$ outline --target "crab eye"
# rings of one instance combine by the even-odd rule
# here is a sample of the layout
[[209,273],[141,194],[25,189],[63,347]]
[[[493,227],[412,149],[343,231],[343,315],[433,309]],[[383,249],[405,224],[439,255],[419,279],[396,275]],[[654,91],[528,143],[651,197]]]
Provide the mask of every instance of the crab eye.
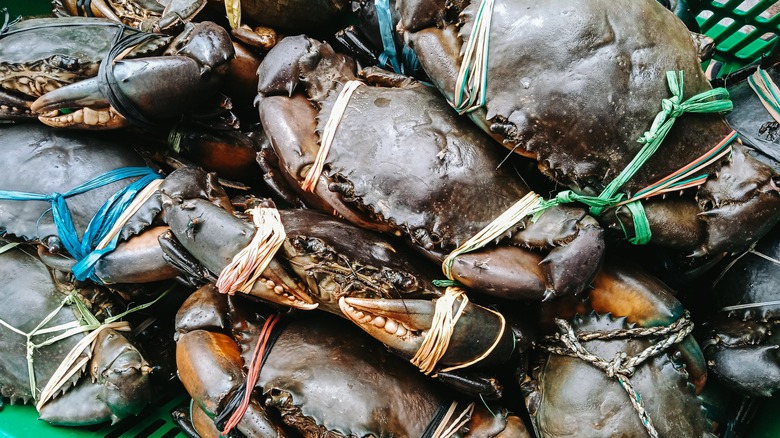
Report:
[[77,58],[61,55],[54,55],[48,59],[48,64],[55,68],[68,71],[77,71],[79,68],[79,62]]

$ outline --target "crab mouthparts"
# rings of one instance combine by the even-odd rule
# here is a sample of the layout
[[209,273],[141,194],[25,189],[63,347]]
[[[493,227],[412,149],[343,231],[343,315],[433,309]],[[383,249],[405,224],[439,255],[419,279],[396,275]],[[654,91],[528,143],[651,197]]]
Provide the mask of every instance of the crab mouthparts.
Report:
[[113,129],[124,126],[127,124],[125,119],[111,107],[100,109],[92,109],[87,107],[83,107],[68,113],[64,113],[59,110],[53,110],[39,116],[39,120],[45,124],[56,128],[79,127],[90,129]]

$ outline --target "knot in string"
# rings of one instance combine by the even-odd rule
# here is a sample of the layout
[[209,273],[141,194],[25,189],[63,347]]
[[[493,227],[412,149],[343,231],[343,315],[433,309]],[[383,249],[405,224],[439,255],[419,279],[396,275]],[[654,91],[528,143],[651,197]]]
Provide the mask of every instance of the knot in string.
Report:
[[53,192],[50,194],[45,196],[45,200],[51,202],[59,202],[63,199],[63,195],[61,193],[57,192]]
[[673,96],[673,97],[662,100],[662,109],[664,113],[668,115],[668,118],[677,118],[684,113],[684,109],[681,105],[681,96]]
[[[123,225],[130,217],[124,214],[127,210],[136,209],[141,206],[138,203],[147,199],[153,192],[147,194],[146,198],[135,199],[137,195],[154,181],[163,178],[149,167],[126,167],[112,170],[85,182],[63,193],[55,192],[44,194],[5,190],[0,190],[0,200],[33,201],[45,201],[51,203],[51,212],[57,233],[65,248],[78,262],[71,270],[79,282],[89,278],[98,283],[102,283],[94,273],[95,265],[104,254],[114,250],[118,242],[119,234],[115,227],[119,224]],[[113,194],[93,216],[80,239],[67,204],[66,199],[130,177],[140,177]]]
[[625,352],[620,352],[610,361],[606,367],[605,371],[608,377],[612,378],[619,374],[624,374],[629,375],[633,374],[633,369],[626,368],[622,367],[627,356]]
[[[733,110],[733,104],[729,97],[728,91],[724,88],[713,89],[695,95],[687,100],[683,101],[684,80],[683,71],[668,71],[666,75],[671,97],[663,99],[661,103],[661,110],[656,116],[649,130],[642,134],[637,140],[643,146],[625,168],[604,189],[598,196],[591,196],[581,195],[568,191],[560,193],[553,199],[542,202],[535,212],[537,216],[547,208],[571,202],[580,202],[590,207],[590,213],[599,217],[605,209],[613,207],[621,203],[626,195],[619,192],[622,186],[633,177],[644,164],[652,157],[671,130],[676,120],[685,113],[719,113]],[[642,235],[632,239],[632,243],[647,243],[650,239],[649,224],[646,217],[641,214],[634,219],[636,229],[642,230]],[[633,205],[631,212],[639,212],[639,206]]]
[[[560,331],[552,336],[545,337],[537,347],[552,354],[572,357],[581,359],[601,370],[611,379],[616,379],[629,396],[629,400],[640,417],[642,423],[651,437],[656,438],[658,434],[651,419],[645,409],[640,395],[634,388],[629,379],[634,373],[637,367],[653,357],[659,355],[675,344],[679,343],[692,332],[694,326],[687,311],[679,319],[667,326],[651,327],[640,327],[607,331],[582,331],[575,334],[574,330],[568,322],[562,319],[554,319]],[[618,352],[611,360],[607,360],[589,351],[581,343],[597,339],[604,341],[627,338],[654,338],[658,340],[637,354],[629,356],[626,352]]]

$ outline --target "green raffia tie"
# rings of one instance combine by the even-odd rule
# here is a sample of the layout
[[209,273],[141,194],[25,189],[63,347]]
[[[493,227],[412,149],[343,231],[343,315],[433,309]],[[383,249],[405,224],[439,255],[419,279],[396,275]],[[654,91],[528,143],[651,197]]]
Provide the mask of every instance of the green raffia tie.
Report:
[[[724,88],[709,90],[694,96],[685,101],[682,100],[684,87],[683,72],[667,71],[667,80],[672,97],[662,100],[662,109],[655,118],[650,128],[637,140],[643,146],[634,158],[616,178],[610,182],[599,196],[580,195],[569,190],[558,193],[555,198],[540,203],[534,213],[537,217],[548,208],[566,203],[579,202],[590,207],[591,214],[598,216],[606,209],[614,206],[622,201],[626,194],[617,192],[642,166],[656,152],[678,118],[685,113],[716,113],[732,111],[733,107],[728,91]],[[626,204],[634,218],[636,236],[631,239],[632,243],[643,244],[649,242],[651,235],[650,228],[643,207],[636,201]]]
[[[36,379],[35,378],[33,354],[35,350],[47,346],[74,335],[94,330],[104,324],[109,324],[115,322],[128,315],[151,306],[168,294],[174,288],[170,288],[151,302],[139,305],[117,315],[105,319],[103,323],[99,322],[87,307],[75,291],[66,296],[54,310],[50,313],[30,332],[26,333],[0,319],[0,324],[12,331],[25,337],[26,355],[30,388],[33,399],[38,400]],[[73,321],[53,327],[45,327],[60,311],[65,305],[74,306],[78,312],[78,321]],[[39,335],[61,332],[59,334],[49,338],[40,343],[33,343],[32,338]]]
[[759,67],[754,74],[747,79],[750,86],[758,96],[761,102],[776,122],[780,123],[780,90],[768,74],[764,70]]

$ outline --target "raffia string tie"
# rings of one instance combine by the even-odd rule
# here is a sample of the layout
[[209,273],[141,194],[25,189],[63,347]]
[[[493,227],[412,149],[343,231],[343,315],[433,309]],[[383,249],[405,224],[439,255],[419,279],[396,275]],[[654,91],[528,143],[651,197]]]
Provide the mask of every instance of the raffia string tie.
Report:
[[[672,128],[677,118],[685,113],[719,113],[731,111],[734,107],[726,88],[717,88],[703,92],[683,101],[684,80],[682,71],[677,72],[669,71],[667,75],[668,86],[673,96],[662,100],[661,110],[656,116],[649,130],[639,137],[638,142],[643,145],[639,152],[614,180],[609,183],[599,196],[580,195],[569,191],[558,193],[556,197],[542,202],[536,210],[536,215],[548,208],[565,203],[579,202],[590,207],[590,213],[598,217],[605,209],[620,205],[626,195],[618,191],[656,152]],[[643,234],[630,240],[634,243],[647,243],[650,239],[650,227],[641,204],[637,202],[630,208],[634,218],[635,228]],[[687,182],[676,178],[670,184]],[[696,180],[702,184],[707,178]],[[735,137],[729,136],[729,145]],[[700,164],[699,159],[692,164]],[[656,190],[653,194],[662,193]],[[690,164],[682,168],[690,168]]]
[[762,69],[758,67],[755,73],[746,79],[750,86],[754,91],[763,105],[775,121],[780,123],[780,90],[770,76]]
[[456,80],[454,99],[450,104],[461,115],[475,110],[485,105],[488,68],[488,62],[490,31],[494,4],[494,0],[483,0],[477,12]]
[[216,285],[220,293],[233,295],[236,291],[248,293],[262,273],[267,267],[284,241],[286,234],[277,209],[273,208],[262,208],[258,207],[247,211],[251,214],[256,231],[250,243],[233,257],[232,261],[225,267],[219,275]]
[[[49,314],[30,332],[26,333],[0,319],[0,324],[12,331],[25,337],[26,355],[30,388],[32,396],[37,401],[36,406],[38,410],[59,391],[72,375],[79,371],[91,359],[95,341],[102,330],[111,329],[122,331],[130,331],[129,323],[119,320],[127,315],[150,307],[169,293],[170,289],[152,301],[135,307],[107,319],[100,323],[81,300],[76,291],[65,297],[55,309]],[[34,368],[34,359],[33,355],[36,350],[80,333],[90,332],[71,349],[55,371],[38,396]],[[75,306],[81,320],[67,323],[52,327],[45,327],[60,311],[66,305]],[[39,343],[32,342],[33,337],[52,333],[60,333]],[[87,357],[78,359],[87,348]]]
[[[100,279],[94,274],[95,265],[102,256],[114,250],[118,241],[117,230],[114,235],[100,250],[96,248],[115,227],[118,220],[132,203],[138,193],[154,181],[163,178],[149,167],[128,167],[111,170],[82,183],[66,192],[45,194],[4,190],[0,190],[0,199],[22,201],[45,201],[50,203],[53,220],[59,237],[64,247],[78,262],[72,269],[74,275],[80,282],[88,278],[99,283]],[[138,177],[138,179],[127,185],[109,197],[92,218],[80,239],[65,198],[82,194],[115,182],[132,177]],[[136,210],[140,205],[136,204]]]
[[320,146],[314,162],[306,176],[302,185],[302,190],[313,192],[316,186],[324,167],[325,161],[335,137],[336,132],[352,95],[357,88],[363,84],[359,81],[348,81],[342,88],[335,102],[328,118],[322,132]]
[[[464,291],[455,287],[448,287],[442,297],[437,300],[435,307],[435,311],[431,326],[421,344],[420,348],[410,362],[417,367],[426,375],[430,375],[434,370],[438,362],[445,354],[458,320],[462,314],[469,301]],[[453,306],[460,299],[457,309],[453,310]]]
[[251,360],[248,366],[247,378],[245,383],[243,396],[239,405],[227,421],[221,433],[222,436],[227,436],[240,422],[247,410],[258,379],[263,366],[264,360],[270,348],[270,340],[274,331],[274,327],[281,321],[281,316],[275,314],[268,317],[265,322],[258,337],[257,343]]
[[453,280],[451,269],[455,258],[460,255],[477,250],[497,239],[520,221],[532,214],[542,202],[542,197],[533,192],[530,192],[522,198],[480,231],[449,254],[442,263],[442,270],[444,274],[449,280]]
[[[634,373],[637,367],[649,359],[662,353],[672,346],[683,341],[693,330],[693,324],[687,311],[684,315],[668,326],[652,327],[647,328],[641,327],[608,331],[582,331],[576,334],[570,324],[562,319],[555,319],[560,331],[553,336],[545,337],[537,347],[552,354],[578,358],[603,371],[608,377],[616,379],[629,396],[629,400],[639,416],[650,437],[657,438],[658,434],[649,415],[645,410],[641,396],[634,388],[629,379]],[[610,361],[591,353],[580,343],[595,340],[607,340],[631,338],[660,338],[657,342],[635,355],[629,356],[624,352],[617,353]]]
[[457,432],[471,419],[475,406],[473,402],[466,406],[466,408],[460,412],[457,417],[453,418],[458,406],[458,401],[453,401],[436,429],[431,436],[433,438],[450,438]]
[[[463,312],[469,303],[469,299],[462,289],[455,287],[448,287],[442,297],[437,300],[431,326],[417,352],[410,362],[417,367],[426,375],[431,375],[439,362],[446,352],[458,321]],[[500,323],[500,328],[493,343],[480,355],[468,362],[441,369],[437,372],[447,372],[472,366],[482,361],[494,351],[503,337],[506,329],[506,321],[504,316],[499,312],[486,308],[484,308],[497,316]],[[454,309],[457,299],[461,299],[459,305]]]

